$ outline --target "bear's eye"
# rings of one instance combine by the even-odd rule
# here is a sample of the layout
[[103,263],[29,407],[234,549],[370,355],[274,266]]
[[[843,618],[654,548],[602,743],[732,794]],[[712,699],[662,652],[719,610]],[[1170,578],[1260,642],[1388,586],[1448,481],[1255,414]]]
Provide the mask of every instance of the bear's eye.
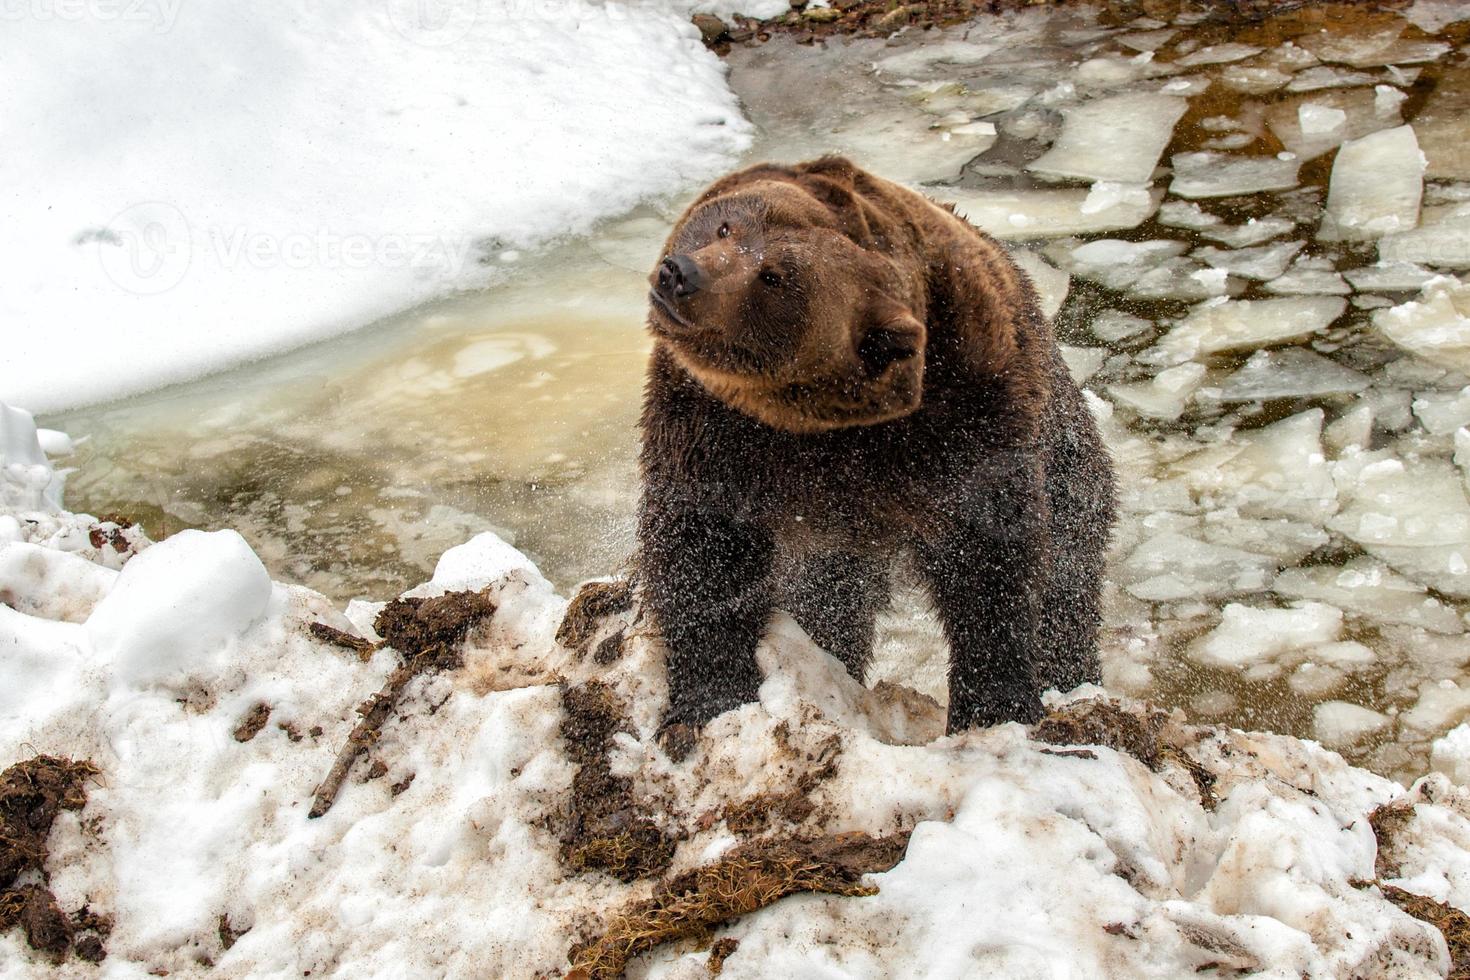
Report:
[[731,233],[731,229],[728,223],[722,223],[717,230],[717,234],[719,238],[728,238]]
[[775,272],[769,269],[762,269],[758,276],[761,282],[767,286],[776,287],[780,286],[782,282],[781,277]]

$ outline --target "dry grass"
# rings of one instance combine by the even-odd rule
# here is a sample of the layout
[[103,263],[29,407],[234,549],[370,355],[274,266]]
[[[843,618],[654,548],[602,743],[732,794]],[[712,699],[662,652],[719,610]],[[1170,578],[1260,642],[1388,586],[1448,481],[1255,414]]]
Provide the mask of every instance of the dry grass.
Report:
[[[602,935],[571,950],[569,980],[608,980],[622,976],[630,960],[660,945],[683,939],[706,939],[714,927],[758,910],[786,896],[806,891],[854,897],[876,894],[877,888],[861,882],[864,873],[888,870],[900,860],[907,845],[907,833],[879,839],[858,832],[803,840],[752,843],[735,849],[715,863],[681,874],[661,884],[649,900],[636,902],[615,914]],[[728,949],[717,960],[721,968]]]

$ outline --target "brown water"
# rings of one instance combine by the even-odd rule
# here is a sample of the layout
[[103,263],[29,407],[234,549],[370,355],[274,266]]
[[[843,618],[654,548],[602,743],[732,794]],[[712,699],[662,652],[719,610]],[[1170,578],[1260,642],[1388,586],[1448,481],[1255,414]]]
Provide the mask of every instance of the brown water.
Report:
[[[388,597],[426,578],[440,552],[482,530],[497,530],[532,556],[559,586],[612,571],[630,552],[637,488],[635,423],[647,342],[641,328],[646,273],[679,202],[667,200],[606,226],[596,235],[517,262],[502,288],[445,299],[337,340],[173,389],[43,420],[86,440],[72,461],[68,506],[138,519],[157,538],[186,527],[235,526],[278,576],[337,598]],[[1079,181],[1048,183],[1023,169],[1055,138],[1063,108],[1088,92],[1157,91],[1173,78],[1210,82],[1189,99],[1161,161],[1235,135],[1228,152],[1271,157],[1285,148],[1267,121],[1272,113],[1393,84],[1404,95],[1398,111],[1416,126],[1428,107],[1443,117],[1448,93],[1465,82],[1462,54],[1470,21],[1428,34],[1396,13],[1328,6],[1254,23],[1124,24],[1113,14],[1034,12],[936,36],[803,47],[784,42],[731,53],[732,82],[761,134],[749,157],[793,159],[836,148],[888,176],[975,192],[1083,187]],[[1182,707],[1194,717],[1309,736],[1324,734],[1315,711],[1326,700],[1384,712],[1380,730],[1340,744],[1348,756],[1400,777],[1424,769],[1431,738],[1470,715],[1470,638],[1464,634],[1465,600],[1431,590],[1424,594],[1454,613],[1433,635],[1349,609],[1337,641],[1357,641],[1373,652],[1371,661],[1305,681],[1299,653],[1279,658],[1276,671],[1205,666],[1181,654],[1217,624],[1226,601],[1271,608],[1288,601],[1262,587],[1160,601],[1129,594],[1127,556],[1170,520],[1204,529],[1221,514],[1198,492],[1186,504],[1162,506],[1137,485],[1171,477],[1220,440],[1319,407],[1329,423],[1380,392],[1458,391],[1467,379],[1418,363],[1371,328],[1368,312],[1352,307],[1303,347],[1371,378],[1371,391],[1230,404],[1196,398],[1176,420],[1149,420],[1118,407],[1110,429],[1127,489],[1103,654],[1108,687]],[[1075,275],[1055,322],[1063,343],[1089,350],[1100,365],[1086,385],[1107,399],[1112,385],[1149,380],[1162,366],[1146,354],[1163,325],[1188,313],[1193,300],[1147,300]],[[1297,226],[1276,241],[1307,238],[1303,254],[1324,257],[1340,272],[1373,262],[1373,243],[1327,243],[1312,239],[1334,157],[1330,152],[1304,163],[1295,188],[1197,202],[1231,225],[1285,213]],[[935,629],[910,597],[888,619],[875,673],[942,692],[943,660]],[[1078,67],[1090,58],[1121,64],[1152,44],[1154,65],[1170,65],[1200,47],[1229,42],[1263,48],[1250,58],[1101,82]],[[1449,53],[1392,69],[1329,61],[1333,42],[1387,32],[1406,45],[1431,39],[1452,45]],[[1017,243],[1062,261],[1084,240],[1104,238],[1220,246],[1194,231],[1162,224],[1157,215],[1131,228]],[[1224,80],[1242,67],[1274,67],[1289,78],[1323,63],[1347,80],[1328,89],[1243,91]],[[1418,434],[1413,421],[1379,410],[1372,448],[1448,460],[1450,443]],[[1337,533],[1322,532],[1323,544],[1277,560],[1275,568],[1332,566],[1365,556],[1362,548]],[[965,39],[996,48],[984,57],[908,63],[875,75],[871,64]],[[1101,340],[1091,326],[1108,309],[1147,320],[1146,328],[1122,340]],[[1432,158],[1430,191],[1452,201],[1470,175]],[[1207,357],[1209,386],[1247,362],[1248,348]],[[1317,65],[1284,65],[1281,47],[1291,40],[1325,55]],[[1232,279],[1235,298],[1267,298],[1257,280]],[[978,119],[999,126],[993,145],[964,127]],[[1413,294],[1398,292],[1357,300],[1397,304]],[[1426,696],[1447,682],[1468,693]]]

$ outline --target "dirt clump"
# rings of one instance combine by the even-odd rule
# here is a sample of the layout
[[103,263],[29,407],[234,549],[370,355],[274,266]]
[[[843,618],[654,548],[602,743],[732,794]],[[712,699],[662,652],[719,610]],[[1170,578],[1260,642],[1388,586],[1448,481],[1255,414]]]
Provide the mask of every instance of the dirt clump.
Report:
[[91,932],[78,946],[78,953],[89,959],[100,959],[105,953],[96,934],[104,921],[84,909],[75,923],[59,907],[50,889],[43,884],[30,883],[15,887],[15,883],[22,874],[33,872],[47,881],[48,836],[59,812],[80,810],[87,802],[86,781],[101,771],[89,762],[42,755],[13,764],[0,775],[0,932],[19,925],[32,948],[59,958],[65,956],[79,930]]
[[1426,896],[1419,895],[1379,881],[1353,881],[1354,886],[1361,887],[1377,886],[1385,898],[1406,913],[1431,925],[1441,932],[1449,949],[1451,964],[1448,980],[1470,980],[1470,915],[1459,909]]
[[737,950],[739,944],[737,939],[725,937],[714,942],[711,947],[709,956],[706,966],[710,976],[718,976],[722,973],[725,960]]
[[[1183,750],[1180,744],[1187,736],[1168,713],[1148,705],[1136,710],[1129,710],[1109,698],[1073,702],[1053,709],[1033,727],[1030,736],[1033,740],[1061,746],[1100,745],[1136,758],[1153,772],[1159,772],[1170,762],[1176,763],[1188,773],[1194,782],[1204,809],[1213,810],[1218,801],[1212,791],[1217,777]],[[1078,755],[1086,759],[1080,752],[1050,752],[1056,755]]]
[[1377,843],[1375,862],[1375,872],[1379,878],[1395,878],[1400,876],[1400,859],[1397,853],[1396,838],[1414,818],[1415,808],[1411,802],[1399,800],[1377,807],[1369,814],[1368,819]]
[[786,896],[806,891],[845,896],[875,895],[877,888],[862,882],[862,874],[889,870],[902,859],[908,840],[907,832],[881,838],[853,832],[812,838],[754,842],[734,848],[715,862],[680,874],[658,884],[650,899],[633,902],[614,914],[603,934],[569,951],[568,980],[611,980],[622,976],[630,960],[662,944],[684,939],[706,940],[713,928],[758,910]]
[[402,597],[389,602],[374,620],[374,630],[401,656],[401,665],[390,675],[383,688],[356,708],[361,720],[355,726],[329,772],[316,789],[308,817],[317,819],[330,809],[355,760],[379,739],[381,726],[389,719],[409,681],[419,674],[430,671],[456,669],[463,664],[460,645],[472,628],[495,613],[496,605],[485,592],[460,591],[430,598]]
[[634,798],[631,779],[612,775],[609,758],[612,737],[618,732],[628,730],[623,710],[611,688],[598,680],[562,690],[565,714],[560,730],[569,758],[579,767],[573,778],[569,807],[562,819],[560,856],[564,865],[576,872],[602,871],[626,883],[664,872],[672,860],[676,842]]
[[[728,803],[715,815],[706,818],[710,825],[722,818],[731,832],[744,838],[763,833],[782,821],[795,825],[803,824],[818,808],[810,798],[813,792],[836,773],[841,747],[841,740],[833,734],[801,759],[809,767],[802,770],[788,789],[768,791]],[[790,741],[789,727],[784,722],[777,730],[777,742],[784,754],[800,757],[801,753]]]
[[494,615],[496,604],[483,592],[459,591],[430,598],[402,597],[389,602],[375,619],[373,627],[386,644],[398,651],[408,666],[417,664],[418,668],[454,669],[461,665],[459,646],[473,626]]
[[320,622],[311,622],[308,627],[308,634],[319,641],[355,651],[361,661],[369,660],[377,645],[364,638]]
[[609,581],[593,581],[584,584],[569,604],[555,635],[556,641],[565,648],[581,652],[596,633],[603,619],[626,611],[632,607],[634,598],[632,582],[624,580]]
[[85,805],[87,797],[85,781],[101,771],[89,762],[41,755],[12,765],[0,775],[0,888],[9,888],[22,872],[33,870],[45,873],[44,865],[48,855],[47,839],[56,816],[63,810],[78,810]]
[[257,702],[234,729],[233,736],[235,741],[243,743],[252,740],[267,723],[271,713],[271,707],[263,702]]

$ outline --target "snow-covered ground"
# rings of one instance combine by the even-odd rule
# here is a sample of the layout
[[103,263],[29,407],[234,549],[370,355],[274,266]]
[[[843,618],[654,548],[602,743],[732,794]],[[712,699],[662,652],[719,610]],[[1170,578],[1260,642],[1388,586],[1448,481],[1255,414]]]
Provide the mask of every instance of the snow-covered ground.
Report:
[[[381,603],[353,603],[343,612],[313,591],[273,582],[237,533],[186,531],[157,544],[59,508],[59,484],[26,413],[0,406],[0,598],[0,765],[44,753],[92,761],[86,806],[56,818],[44,867],[61,910],[111,921],[101,965],[31,952],[18,928],[0,935],[0,963],[6,976],[559,976],[577,945],[617,925],[617,912],[650,894],[650,879],[716,863],[742,843],[851,832],[910,835],[897,866],[866,878],[876,895],[797,895],[715,929],[727,977],[1180,977],[1205,969],[1272,977],[1443,977],[1451,964],[1442,933],[1389,902],[1375,880],[1470,909],[1470,794],[1437,776],[1408,791],[1306,741],[1200,727],[1127,705],[1100,728],[1072,730],[1064,708],[1061,739],[1015,725],[943,738],[940,706],[901,686],[865,690],[782,616],[761,648],[761,701],[716,719],[687,762],[672,766],[651,741],[664,695],[661,651],[628,610],[590,621],[571,649],[555,639],[568,605],[520,552],[488,533],[448,551],[416,596],[482,589],[497,607],[464,641],[462,667],[416,678],[324,817],[308,818],[311,795],[357,720],[354,706],[381,687],[398,657],[384,646],[366,659],[307,633],[314,622],[369,637]],[[626,881],[567,860],[568,821],[604,803],[575,793],[578,766],[598,765],[627,798],[617,818],[651,828],[671,849],[638,880]],[[705,977],[706,947],[685,939],[634,959],[629,977]],[[575,693],[596,680],[611,716],[598,740],[568,722]],[[1368,818],[1394,800],[1409,810],[1394,822]]]
[[724,70],[677,2],[620,4],[573,0],[390,0],[368,4],[177,2],[14,4],[5,8],[0,50],[8,81],[0,92],[0,129],[25,150],[0,159],[4,330],[0,395],[35,412],[52,411],[158,387],[359,327],[433,297],[493,283],[516,250],[584,231],[650,197],[678,193],[727,169],[750,142],[750,129],[724,79]]

